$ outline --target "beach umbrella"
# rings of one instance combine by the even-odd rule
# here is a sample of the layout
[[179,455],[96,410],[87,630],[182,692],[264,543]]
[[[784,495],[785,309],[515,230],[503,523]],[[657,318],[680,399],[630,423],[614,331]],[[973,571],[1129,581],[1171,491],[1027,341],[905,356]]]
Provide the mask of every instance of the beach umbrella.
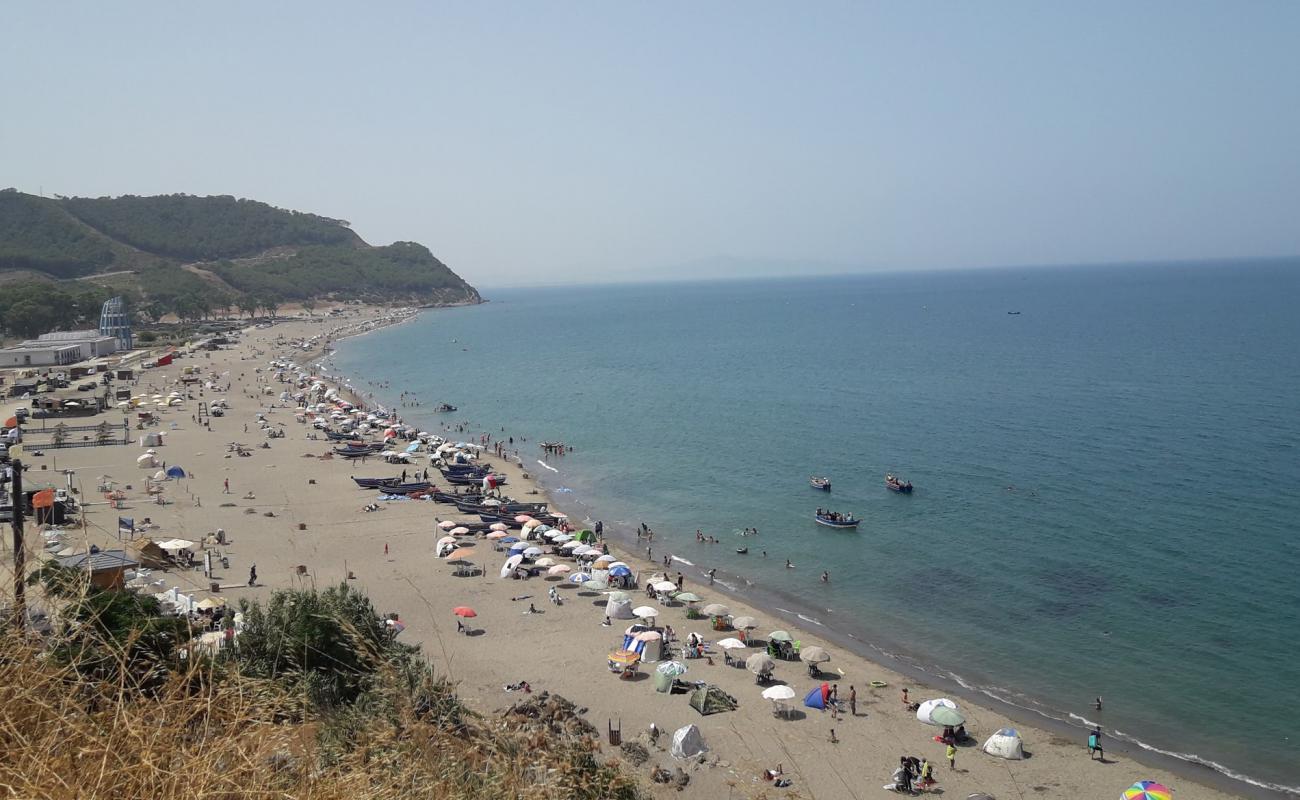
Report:
[[759,627],[758,622],[755,618],[748,616],[742,616],[734,618],[732,625],[735,629],[742,630],[751,630]]
[[651,588],[658,592],[664,592],[666,593],[675,591],[678,586],[670,581],[662,580],[664,581],[658,581],[651,584]]
[[487,534],[485,538],[492,540],[504,539],[508,535],[502,531],[493,531]]
[[727,650],[736,649],[743,649],[748,646],[744,643],[737,639],[728,637],[717,642],[717,645],[723,649]]
[[579,542],[575,541],[570,541],[561,545],[561,549],[564,550],[571,551],[575,550],[583,545]]
[[543,552],[540,547],[531,546],[523,550],[523,554],[527,557],[534,557],[541,556]]
[[612,664],[624,667],[630,666],[637,663],[640,659],[640,655],[633,651],[623,650],[621,649],[610,652],[607,657],[608,661]]
[[686,591],[687,592],[679,592],[673,595],[673,599],[688,604],[702,601],[702,598],[694,593]]
[[569,576],[568,581],[578,585],[583,585],[592,580],[590,574],[578,572],[580,573],[575,573]]
[[705,606],[700,612],[707,616],[720,617],[730,615],[730,609],[724,605],[715,603]]
[[775,666],[775,662],[773,658],[765,653],[761,652],[757,652],[752,654],[746,659],[745,664],[746,668],[752,673],[756,675],[761,675],[770,673]]
[[532,519],[532,516],[522,515],[517,515],[514,519],[515,522],[520,524],[525,523]]
[[552,575],[557,576],[566,574],[572,571],[570,566],[562,564],[559,564],[548,568],[548,575]]
[[516,537],[508,536],[501,539],[501,543],[506,544],[511,544],[518,543],[520,540]]
[[461,606],[453,608],[453,614],[463,618],[472,618],[477,616],[477,613],[470,607]]
[[555,565],[556,563],[553,558],[548,557],[544,557],[536,560],[535,565],[543,567],[550,567]]
[[608,568],[611,569],[618,567],[628,567],[627,562],[617,561],[617,560],[609,564]]
[[661,633],[656,630],[646,630],[635,635],[635,640],[642,642],[657,641],[663,638]]
[[569,515],[559,512],[551,512],[551,516],[560,519],[567,519]]
[[779,702],[793,699],[796,695],[795,691],[790,686],[782,684],[770,687],[764,690],[761,694],[763,698]]
[[659,614],[658,610],[649,606],[642,606],[633,609],[632,613],[639,618],[652,619],[658,616]]
[[581,585],[582,588],[591,591],[601,591],[607,588],[607,584],[603,581],[592,579],[584,581]]
[[200,601],[196,605],[197,608],[206,610],[224,606],[226,606],[226,601],[212,598],[206,598]]
[[459,559],[469,557],[475,555],[475,550],[471,547],[462,547],[454,550],[445,557],[449,560]]
[[448,535],[440,538],[436,541],[435,549],[441,548],[444,545],[449,544],[453,544],[457,541],[454,536]]
[[450,530],[457,527],[457,523],[449,520],[445,520],[438,523],[438,527],[443,530]]
[[560,543],[568,543],[572,541],[573,537],[567,534],[561,533],[553,537],[551,537],[553,542]]
[[541,521],[534,518],[530,518],[522,524],[524,528],[533,528],[541,526],[543,524]]
[[625,577],[631,575],[631,570],[625,566],[616,566],[618,567],[613,567],[609,570],[609,574],[614,577]]
[[964,724],[965,718],[960,712],[956,703],[946,698],[939,698],[922,702],[916,712],[917,719],[923,723],[938,726],[955,726]]
[[451,534],[456,535],[464,535],[470,533],[469,529],[463,526],[459,526],[450,530]]
[[787,632],[783,630],[777,630],[769,634],[768,639],[772,641],[783,641],[788,642],[793,641],[792,636]]
[[490,530],[497,531],[504,531],[508,530],[508,526],[505,523],[497,522],[490,525]]
[[504,563],[500,571],[500,577],[505,578],[522,563],[523,555],[511,555]]
[[1172,790],[1154,781],[1144,780],[1136,783],[1124,792],[1121,796],[1121,800],[1172,800]]
[[686,673],[689,669],[686,665],[680,662],[671,660],[660,663],[656,668],[656,672],[672,677],[676,677]]
[[615,560],[613,556],[608,555],[604,555],[598,558],[596,563],[605,562],[608,564],[612,564]]
[[800,658],[804,663],[815,664],[827,662],[831,660],[831,656],[822,647],[816,646],[810,646],[801,650],[800,654]]

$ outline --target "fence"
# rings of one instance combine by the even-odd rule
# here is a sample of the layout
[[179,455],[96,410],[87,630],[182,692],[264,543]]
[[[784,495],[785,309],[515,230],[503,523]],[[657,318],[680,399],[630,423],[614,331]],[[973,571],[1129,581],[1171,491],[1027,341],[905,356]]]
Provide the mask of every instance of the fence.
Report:
[[133,440],[128,422],[124,420],[120,426],[106,423],[87,426],[71,426],[62,424],[43,428],[23,428],[23,444],[32,449],[57,449],[130,444]]

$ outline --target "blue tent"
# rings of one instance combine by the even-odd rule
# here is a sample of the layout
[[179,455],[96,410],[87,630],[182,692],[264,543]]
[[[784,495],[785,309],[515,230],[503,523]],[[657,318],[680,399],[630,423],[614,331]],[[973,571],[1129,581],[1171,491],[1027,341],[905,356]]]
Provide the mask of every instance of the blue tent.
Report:
[[825,710],[827,700],[829,696],[829,684],[824,683],[809,692],[806,696],[804,702],[805,706],[821,710]]
[[167,469],[166,473],[169,478],[182,478],[186,477],[186,473],[184,469],[178,465],[173,465]]
[[417,441],[411,444],[405,449],[404,453],[415,453],[419,448],[421,443]]

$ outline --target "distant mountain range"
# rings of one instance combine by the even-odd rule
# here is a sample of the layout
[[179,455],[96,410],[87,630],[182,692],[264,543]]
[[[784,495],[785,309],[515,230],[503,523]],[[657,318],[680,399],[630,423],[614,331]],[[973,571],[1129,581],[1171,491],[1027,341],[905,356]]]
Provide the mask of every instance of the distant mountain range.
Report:
[[63,292],[84,293],[90,283],[108,292],[124,292],[136,308],[196,317],[221,308],[273,308],[279,304],[345,300],[441,305],[482,302],[477,291],[417,242],[398,242],[385,246],[368,245],[342,220],[277,208],[261,202],[225,196],[162,195],[104,198],[40,197],[5,188],[0,191],[0,280],[11,289],[15,283],[61,282]]

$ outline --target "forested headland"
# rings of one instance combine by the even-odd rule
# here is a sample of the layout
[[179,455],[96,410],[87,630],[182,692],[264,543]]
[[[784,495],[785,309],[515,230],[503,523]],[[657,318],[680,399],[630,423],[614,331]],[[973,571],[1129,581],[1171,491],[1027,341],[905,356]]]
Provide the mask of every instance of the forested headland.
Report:
[[320,303],[346,301],[438,305],[481,302],[478,292],[422,245],[410,241],[371,247],[344,220],[278,208],[258,201],[227,196],[160,195],[89,198],[64,197],[44,198],[5,188],[0,195],[0,334],[27,337],[52,329],[94,326],[102,300],[120,293],[142,322],[155,322],[170,314],[182,320],[199,320],[214,316],[272,314],[288,303],[311,309]]

